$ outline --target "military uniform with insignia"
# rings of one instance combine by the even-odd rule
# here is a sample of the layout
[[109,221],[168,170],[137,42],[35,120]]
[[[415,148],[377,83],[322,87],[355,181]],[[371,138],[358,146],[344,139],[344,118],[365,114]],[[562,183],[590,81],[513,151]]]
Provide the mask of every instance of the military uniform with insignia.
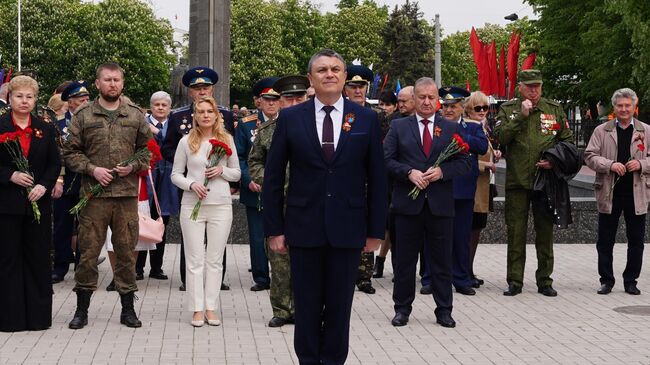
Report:
[[[505,216],[508,233],[507,280],[509,287],[503,295],[515,295],[520,293],[523,285],[524,268],[526,256],[527,228],[529,209],[532,201],[535,232],[535,244],[537,252],[538,266],[536,273],[536,282],[541,293],[551,287],[552,281],[551,277],[554,262],[553,251],[553,220],[551,215],[533,199],[533,184],[542,152],[562,141],[572,141],[572,133],[569,128],[564,110],[560,104],[552,100],[541,98],[536,106],[529,113],[527,117],[522,114],[522,98],[515,98],[501,105],[498,113],[495,134],[501,145],[506,146],[506,196]],[[520,83],[526,85],[543,83],[541,73],[536,70],[526,70],[519,73]]]
[[246,211],[248,226],[251,263],[251,273],[253,277],[254,284],[251,288],[252,292],[270,288],[269,265],[265,247],[261,194],[250,189],[252,180],[249,172],[248,157],[258,131],[258,126],[262,123],[266,123],[270,119],[274,120],[277,116],[277,106],[274,115],[264,115],[265,105],[275,105],[263,103],[270,102],[278,102],[280,95],[272,88],[278,77],[268,77],[258,81],[252,88],[253,95],[264,100],[258,113],[244,118],[238,126],[235,139],[240,165],[241,172],[240,203],[246,206]]

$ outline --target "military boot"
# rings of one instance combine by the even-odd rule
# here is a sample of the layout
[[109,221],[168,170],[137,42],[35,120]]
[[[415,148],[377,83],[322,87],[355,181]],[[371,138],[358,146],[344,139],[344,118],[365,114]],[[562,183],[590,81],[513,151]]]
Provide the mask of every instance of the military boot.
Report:
[[384,257],[377,256],[375,262],[374,270],[372,278],[381,278],[383,277],[384,265],[386,258]]
[[77,300],[77,307],[73,319],[69,323],[69,329],[80,329],[88,324],[88,310],[92,291],[76,290]]
[[134,294],[135,293],[131,292],[126,294],[120,294],[122,309],[120,317],[120,323],[124,324],[128,327],[137,328],[142,326],[142,322],[138,319],[134,309]]

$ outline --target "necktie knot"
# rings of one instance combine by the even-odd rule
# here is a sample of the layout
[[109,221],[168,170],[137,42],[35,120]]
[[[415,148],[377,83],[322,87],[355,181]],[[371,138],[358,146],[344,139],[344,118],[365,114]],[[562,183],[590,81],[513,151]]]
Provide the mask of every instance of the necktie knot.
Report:
[[163,124],[160,122],[159,121],[156,125],[157,130],[158,129],[162,129],[163,128]]
[[326,112],[327,116],[328,115],[330,114],[333,109],[334,111],[334,106],[328,105],[324,105],[322,108],[322,110]]
[[429,122],[431,122],[427,119],[422,119],[421,122],[425,127],[427,127]]

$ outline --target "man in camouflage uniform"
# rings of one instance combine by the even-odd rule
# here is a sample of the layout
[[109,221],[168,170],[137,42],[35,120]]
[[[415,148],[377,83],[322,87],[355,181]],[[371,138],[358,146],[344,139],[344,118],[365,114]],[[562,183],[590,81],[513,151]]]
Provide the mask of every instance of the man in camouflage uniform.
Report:
[[138,213],[137,202],[138,180],[136,173],[149,167],[149,157],[125,166],[118,165],[146,145],[152,134],[139,108],[121,96],[124,84],[124,72],[118,64],[108,63],[97,67],[95,85],[99,91],[99,97],[76,112],[69,128],[69,136],[64,146],[66,165],[73,171],[82,174],[81,186],[81,197],[89,194],[90,186],[100,183],[105,190],[100,195],[91,199],[79,215],[79,245],[81,258],[75,274],[77,301],[77,308],[69,327],[73,329],[83,328],[88,322],[87,313],[92,292],[96,290],[98,277],[97,260],[106,238],[108,227],[112,230],[112,241],[117,260],[114,271],[114,280],[121,298],[122,310],[119,322],[133,328],[141,326],[133,307],[134,293],[137,289],[134,270],[135,260],[133,252],[138,239]]
[[[290,260],[288,252],[284,254],[277,253],[270,249],[266,240],[265,248],[271,268],[270,300],[273,310],[273,317],[269,322],[269,327],[280,327],[287,323],[293,323],[294,312],[291,282]],[[268,151],[270,147],[276,124],[274,118],[261,124],[257,129],[257,134],[254,140],[252,148],[248,157],[248,163],[249,171],[252,181],[261,186],[264,179],[264,168]],[[276,81],[272,88],[280,94],[280,109],[286,108],[306,101],[306,91],[309,86],[309,81],[307,77],[298,75],[284,77]]]
[[533,186],[537,169],[552,169],[550,161],[540,159],[542,152],[562,141],[572,141],[572,133],[568,125],[565,113],[559,103],[542,97],[542,76],[539,70],[524,70],[519,73],[519,91],[522,98],[515,98],[501,105],[497,118],[495,134],[502,146],[506,146],[506,189],[505,216],[508,234],[507,275],[508,288],[503,294],[507,296],[514,296],[522,292],[526,251],[528,214],[531,203],[533,212],[538,266],[536,277],[538,292],[546,296],[556,296],[557,292],[553,289],[551,276],[554,262],[553,251],[553,218],[543,206],[539,205],[533,197]]
[[[388,130],[388,122],[384,112],[380,108],[376,108],[366,102],[366,96],[368,89],[369,82],[373,79],[373,73],[369,68],[361,65],[347,65],[347,75],[344,88],[344,96],[347,96],[349,100],[360,105],[370,108],[376,112],[384,137]],[[357,282],[357,286],[359,290],[368,294],[374,294],[376,291],[372,284],[371,277],[372,279],[374,268],[374,252],[362,252],[359,268],[359,276]]]

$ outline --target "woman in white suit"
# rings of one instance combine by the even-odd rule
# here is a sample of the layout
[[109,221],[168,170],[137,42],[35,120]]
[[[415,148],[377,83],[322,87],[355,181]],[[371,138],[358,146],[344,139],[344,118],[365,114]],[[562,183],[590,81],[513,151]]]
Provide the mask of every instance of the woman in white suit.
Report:
[[[183,137],[180,141],[175,155],[171,179],[174,184],[185,191],[181,200],[180,223],[185,244],[186,266],[186,278],[189,310],[193,311],[192,326],[201,327],[206,319],[210,325],[220,325],[220,320],[215,312],[218,306],[221,279],[223,268],[223,254],[232,223],[232,202],[229,183],[239,181],[241,173],[233,139],[225,130],[223,119],[213,98],[206,98],[194,103],[193,126],[189,134]],[[227,144],[233,152],[230,156],[224,156],[215,167],[207,168],[211,149],[210,139],[215,139]],[[200,200],[202,201],[197,220],[192,220],[190,216],[195,205]],[[203,245],[207,229],[207,247]],[[208,178],[208,185],[204,186],[204,178]]]

